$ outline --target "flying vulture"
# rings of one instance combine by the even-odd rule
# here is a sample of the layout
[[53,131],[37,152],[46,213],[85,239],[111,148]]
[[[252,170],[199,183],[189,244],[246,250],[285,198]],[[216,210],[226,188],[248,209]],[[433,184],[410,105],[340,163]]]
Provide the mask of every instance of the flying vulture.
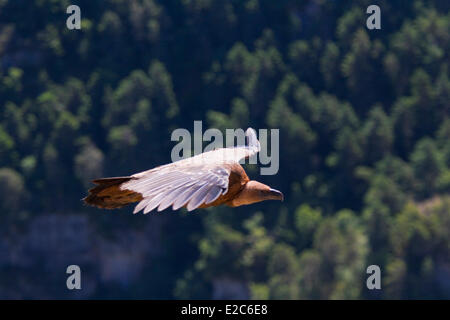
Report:
[[97,186],[89,190],[89,195],[83,199],[85,203],[96,207],[109,209],[120,208],[130,203],[139,202],[135,208],[133,214],[143,210],[145,214],[155,209],[161,211],[171,206],[174,211],[184,206],[189,211],[199,208],[205,208],[224,204],[233,207],[250,204],[266,200],[283,200],[283,193],[259,182],[249,179],[239,161],[252,156],[260,151],[260,145],[254,129],[248,128],[245,134],[248,140],[248,145],[229,148],[223,148],[205,152],[196,156],[171,163],[125,177],[102,178],[93,181]]

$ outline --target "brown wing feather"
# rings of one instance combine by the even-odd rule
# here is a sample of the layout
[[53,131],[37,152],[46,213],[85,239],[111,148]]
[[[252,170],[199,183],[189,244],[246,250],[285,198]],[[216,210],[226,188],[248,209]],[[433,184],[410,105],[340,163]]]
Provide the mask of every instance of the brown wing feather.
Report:
[[119,187],[124,183],[130,181],[134,177],[116,177],[112,178],[104,178],[95,180],[92,182],[98,185],[89,190],[89,195],[83,199],[85,203],[94,206],[101,208],[110,209],[120,208],[130,203],[141,201],[143,199],[141,194],[127,189],[123,190]]

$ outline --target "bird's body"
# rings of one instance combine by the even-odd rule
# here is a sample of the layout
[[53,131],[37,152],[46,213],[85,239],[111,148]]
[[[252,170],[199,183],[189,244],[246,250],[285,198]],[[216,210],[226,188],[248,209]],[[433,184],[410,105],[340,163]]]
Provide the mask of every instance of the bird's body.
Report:
[[199,208],[205,208],[224,204],[233,207],[271,199],[282,200],[283,196],[280,192],[256,181],[251,181],[239,163],[241,159],[250,157],[260,151],[259,142],[253,129],[249,128],[246,133],[249,141],[248,146],[242,146],[231,148],[224,148],[211,151],[189,158],[158,167],[126,177],[105,178],[92,181],[98,185],[89,190],[89,195],[83,200],[88,204],[102,208],[111,209],[122,207],[130,203],[139,202],[134,211],[136,213],[143,209],[145,213],[157,208],[159,212],[171,206],[175,210],[185,206],[189,211]]

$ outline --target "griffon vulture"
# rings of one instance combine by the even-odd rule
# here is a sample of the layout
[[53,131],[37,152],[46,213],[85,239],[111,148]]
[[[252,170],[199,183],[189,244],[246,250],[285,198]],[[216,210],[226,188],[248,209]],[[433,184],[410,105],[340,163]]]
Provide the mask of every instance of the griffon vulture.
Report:
[[273,189],[262,183],[249,179],[243,168],[239,163],[240,159],[248,158],[260,151],[260,145],[254,129],[250,128],[245,133],[248,140],[248,145],[229,148],[222,148],[200,154],[196,156],[171,163],[125,177],[102,178],[93,181],[97,186],[89,190],[89,195],[83,199],[87,204],[101,208],[111,209],[120,208],[130,203],[139,202],[135,208],[133,214],[143,210],[144,214],[156,209],[160,211],[172,206],[173,211],[185,206],[188,212],[198,208],[205,208],[224,204],[233,207],[250,204],[266,200],[283,200],[283,195],[280,191]]

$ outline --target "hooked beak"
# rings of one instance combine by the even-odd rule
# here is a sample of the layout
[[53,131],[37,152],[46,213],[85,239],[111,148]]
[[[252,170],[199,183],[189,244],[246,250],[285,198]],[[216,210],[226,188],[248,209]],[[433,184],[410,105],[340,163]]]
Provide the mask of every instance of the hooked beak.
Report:
[[284,199],[283,193],[275,189],[270,188],[269,192],[270,196],[270,198],[274,200],[278,200],[283,201]]

